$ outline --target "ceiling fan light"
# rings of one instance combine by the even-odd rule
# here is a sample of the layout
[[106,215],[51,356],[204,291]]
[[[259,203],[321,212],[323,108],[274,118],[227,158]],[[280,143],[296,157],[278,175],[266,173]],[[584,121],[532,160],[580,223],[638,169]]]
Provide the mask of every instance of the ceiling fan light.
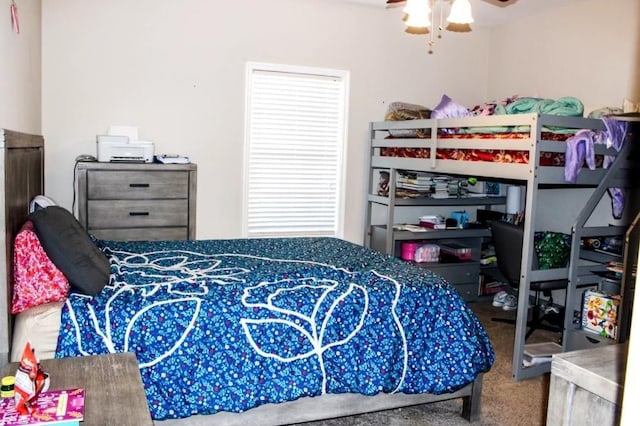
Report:
[[447,27],[445,29],[449,31],[456,32],[471,32],[472,30],[470,24],[448,23]]
[[421,35],[428,34],[429,32],[429,28],[427,27],[412,27],[408,26],[405,30],[406,33],[416,35]]
[[406,19],[403,19],[407,27],[420,28],[426,28],[431,25],[430,16],[431,10],[428,3],[428,0],[407,0],[407,4],[403,10],[405,14]]
[[422,28],[426,28],[432,25],[428,14],[423,14],[419,15],[413,14],[408,16],[408,18],[405,22],[406,27]]
[[469,24],[475,22],[472,16],[471,5],[468,0],[454,0],[452,4],[450,13],[447,19],[448,22],[456,24]]

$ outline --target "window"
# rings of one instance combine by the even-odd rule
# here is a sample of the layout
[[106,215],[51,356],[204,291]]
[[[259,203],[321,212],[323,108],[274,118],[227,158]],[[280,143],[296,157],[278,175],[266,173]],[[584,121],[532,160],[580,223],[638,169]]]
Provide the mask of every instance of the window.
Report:
[[245,151],[245,236],[250,237],[287,236],[341,236],[342,230],[343,181],[342,183],[348,77],[348,72],[330,70],[251,63],[247,67],[247,105]]

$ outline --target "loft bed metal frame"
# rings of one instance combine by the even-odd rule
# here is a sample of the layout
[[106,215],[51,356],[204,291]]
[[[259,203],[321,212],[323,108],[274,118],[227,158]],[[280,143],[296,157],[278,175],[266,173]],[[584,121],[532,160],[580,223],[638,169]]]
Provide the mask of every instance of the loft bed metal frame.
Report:
[[[565,153],[567,143],[543,139],[543,130],[548,128],[585,129],[600,131],[607,129],[601,119],[533,114],[519,114],[451,119],[435,119],[374,122],[370,124],[370,149],[369,180],[373,182],[375,170],[389,170],[392,177],[396,170],[424,171],[439,174],[471,176],[501,181],[516,182],[526,187],[524,227],[523,254],[521,268],[522,274],[519,289],[512,370],[513,377],[517,381],[541,375],[550,371],[550,363],[546,363],[524,367],[523,362],[531,281],[569,279],[566,301],[568,306],[573,301],[578,287],[596,284],[600,278],[591,272],[595,267],[580,264],[581,255],[580,244],[583,237],[624,235],[627,227],[621,226],[586,227],[586,223],[609,187],[630,187],[632,171],[635,166],[631,154],[633,142],[627,139],[620,152],[602,145],[595,145],[595,154],[615,156],[615,162],[607,169],[600,168],[593,170],[582,168],[575,183],[566,183],[564,176],[564,167],[540,166],[540,152]],[[582,188],[592,188],[591,195],[580,211],[571,229],[558,230],[572,235],[572,247],[568,267],[544,270],[533,270],[534,242],[535,231],[539,231],[537,222],[538,198],[540,191],[545,189]],[[480,149],[528,151],[529,162],[525,164],[437,159],[436,155],[437,149]],[[443,129],[476,128],[487,128],[496,126],[506,126],[524,131],[529,135],[519,139],[487,138],[439,138]],[[428,159],[384,156],[380,155],[380,148],[425,148],[431,151]],[[417,129],[429,135],[425,138],[388,137],[390,132],[399,132]],[[566,309],[563,335],[572,328],[573,309]],[[370,237],[371,206],[368,202],[365,244],[369,245]],[[392,178],[389,183],[389,193],[395,193],[395,182]],[[562,349],[567,350],[566,341]]]

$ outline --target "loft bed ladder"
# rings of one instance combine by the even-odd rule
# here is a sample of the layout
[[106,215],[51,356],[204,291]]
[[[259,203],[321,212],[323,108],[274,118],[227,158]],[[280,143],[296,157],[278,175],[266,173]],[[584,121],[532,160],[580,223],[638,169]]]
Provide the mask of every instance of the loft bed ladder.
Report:
[[[532,261],[534,253],[533,242],[536,226],[537,200],[540,189],[537,172],[527,179],[523,249],[521,269],[522,273],[518,299],[519,306],[529,306],[530,282],[545,280],[568,279],[563,335],[563,350],[567,349],[566,333],[573,327],[573,308],[568,308],[576,296],[577,286],[597,283],[598,277],[590,272],[593,266],[580,266],[580,244],[583,237],[624,235],[626,226],[586,226],[587,221],[610,187],[628,188],[632,181],[631,177],[634,164],[632,156],[634,137],[627,135],[628,139],[616,156],[616,160],[604,174],[577,216],[571,230],[572,242],[568,267],[546,270],[532,270]],[[527,367],[522,364],[525,346],[525,337],[527,329],[528,309],[518,309],[516,321],[512,370],[513,378],[517,381],[538,376],[550,372],[551,363],[544,363]]]

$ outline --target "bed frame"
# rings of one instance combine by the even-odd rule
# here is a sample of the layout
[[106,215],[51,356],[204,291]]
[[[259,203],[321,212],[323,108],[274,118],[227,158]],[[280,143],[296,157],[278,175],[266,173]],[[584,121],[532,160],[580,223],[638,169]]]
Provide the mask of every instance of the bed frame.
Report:
[[13,321],[10,312],[10,307],[13,290],[13,242],[14,238],[23,224],[29,212],[29,203],[37,195],[44,193],[44,140],[42,136],[32,135],[4,129],[0,129],[0,259],[0,295],[0,310],[1,322],[7,325],[0,328],[0,369],[8,362],[11,343]]
[[[518,306],[528,307],[530,283],[534,281],[569,279],[566,303],[571,303],[578,294],[576,287],[599,282],[599,277],[591,272],[592,266],[584,266],[580,261],[580,245],[582,237],[592,237],[618,235],[623,236],[627,226],[585,226],[599,202],[606,196],[608,187],[639,187],[631,178],[635,170],[637,176],[637,152],[631,150],[637,143],[636,136],[630,133],[621,151],[601,145],[595,145],[596,154],[615,155],[615,161],[609,169],[581,170],[575,184],[568,184],[564,177],[564,167],[541,166],[539,159],[542,152],[565,153],[567,142],[543,140],[543,130],[550,126],[572,129],[605,130],[605,123],[599,119],[532,114],[519,114],[451,119],[436,119],[374,122],[370,124],[370,182],[374,181],[376,171],[388,170],[393,177],[398,169],[478,177],[518,184],[526,187],[523,253]],[[570,218],[573,224],[571,229],[541,229],[537,222],[538,196],[543,189],[590,188],[589,199],[580,207],[578,215]],[[534,250],[533,243],[534,232],[544,230],[563,232],[572,235],[572,248],[568,267],[548,270],[532,270]],[[436,158],[437,149],[483,149],[528,151],[529,162],[525,164],[472,161],[442,160]],[[526,309],[518,309],[516,323],[512,372],[515,380],[527,379],[550,371],[550,362],[525,368],[522,364],[528,313]],[[529,134],[524,138],[519,139],[479,138],[439,138],[444,129],[457,129],[496,126],[518,126]],[[425,148],[430,150],[429,158],[412,158],[381,156],[380,148]],[[430,135],[426,138],[388,138],[391,132],[402,134],[408,130]],[[565,318],[565,331],[576,328],[572,323],[574,309],[568,309]],[[371,224],[371,202],[368,202],[367,224]],[[390,181],[389,192],[395,194],[395,182]],[[365,244],[370,239],[369,230],[365,229]],[[564,338],[564,350],[568,350],[568,340]],[[369,200],[375,202],[376,195],[371,194]],[[634,212],[630,212],[629,221],[633,218]],[[620,119],[632,120],[628,116]]]
[[[11,346],[11,335],[13,320],[9,310],[13,286],[13,241],[29,212],[29,202],[37,195],[44,193],[44,139],[40,136],[32,135],[0,129],[0,169],[3,175],[0,185],[3,206],[1,210],[2,242],[0,249],[0,292],[6,296],[0,298],[0,314],[5,318],[2,322],[9,326],[0,328],[0,369],[8,362]],[[225,412],[207,416],[194,416],[184,419],[167,420],[156,422],[161,425],[203,425],[207,424],[238,425],[255,424],[258,418],[261,425],[276,425],[325,419],[447,400],[462,398],[462,416],[469,421],[479,420],[481,412],[482,373],[474,381],[453,393],[439,395],[423,394],[414,395],[398,394],[380,394],[372,397],[352,394],[338,395],[325,395],[320,397],[304,398],[295,401],[279,404],[267,404],[239,414]]]
[[367,396],[355,394],[331,394],[315,397],[306,397],[293,401],[277,404],[266,404],[238,414],[223,412],[208,416],[194,416],[183,419],[176,419],[154,422],[159,426],[203,426],[208,425],[245,426],[249,424],[256,424],[256,418],[261,426],[281,425],[327,419],[366,413],[448,400],[462,398],[462,416],[471,422],[480,420],[481,410],[482,373],[474,382],[453,393],[439,395],[423,394],[412,395],[402,394],[380,394],[373,396]]

